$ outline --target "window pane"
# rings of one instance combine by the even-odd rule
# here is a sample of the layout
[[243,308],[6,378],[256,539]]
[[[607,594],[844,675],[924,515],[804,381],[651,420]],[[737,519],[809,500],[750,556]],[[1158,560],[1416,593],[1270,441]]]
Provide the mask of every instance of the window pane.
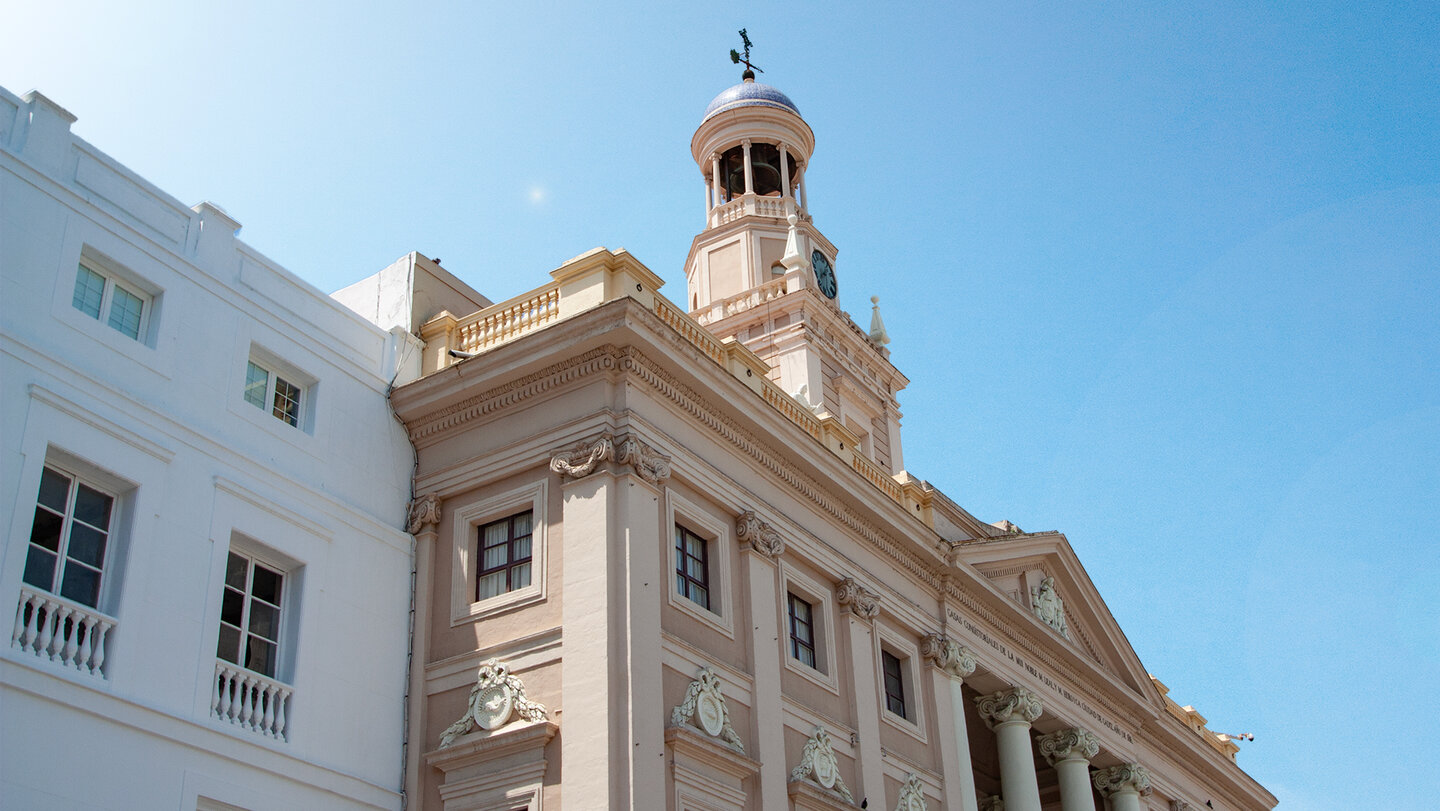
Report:
[[508,545],[502,545],[491,548],[484,549],[482,564],[482,570],[489,570],[502,566],[508,562]]
[[217,657],[236,664],[240,664],[239,654],[241,634],[239,630],[223,624],[220,628],[217,649]]
[[268,381],[268,372],[253,362],[249,362],[247,368],[246,381],[244,393],[244,400],[258,407],[263,408],[265,404],[266,389]]
[[72,304],[78,310],[93,318],[99,318],[105,283],[104,277],[81,264],[78,269]]
[[112,501],[110,497],[83,484],[79,484],[76,496],[74,517],[85,523],[102,530],[108,530]]
[[224,588],[222,599],[222,622],[238,627],[242,624],[244,600],[243,594],[230,588]]
[[252,600],[250,607],[249,628],[250,633],[274,641],[278,640],[279,626],[279,609],[261,602]]
[[292,426],[298,426],[301,392],[300,388],[277,376],[273,409],[273,415]]
[[143,300],[120,287],[116,286],[112,298],[109,319],[109,325],[113,328],[132,338],[138,339],[143,307]]
[[71,478],[49,468],[44,468],[38,499],[39,503],[51,508],[57,512],[64,513],[67,507]]
[[245,666],[249,669],[272,678],[275,674],[276,656],[276,645],[266,640],[251,635],[247,642],[247,659]]
[[283,576],[277,572],[257,563],[254,567],[254,572],[251,592],[253,596],[278,606],[280,604]]
[[526,563],[515,566],[511,570],[511,589],[513,590],[525,587],[530,585],[531,567],[531,563]]
[[106,534],[77,523],[73,523],[71,531],[69,544],[67,548],[67,557],[80,561],[96,568],[102,567],[107,538]]
[[57,554],[32,546],[29,550],[23,576],[25,582],[29,584],[48,591],[54,591],[54,573]]
[[478,599],[483,599],[501,594],[504,590],[505,582],[505,572],[502,571],[480,577],[478,585]]
[[100,572],[77,563],[72,562],[64,567],[60,595],[93,608],[97,606],[100,583]]
[[482,529],[482,535],[484,544],[486,548],[507,543],[509,539],[509,521],[501,521],[486,525]]
[[514,516],[512,520],[514,528],[514,534],[516,537],[530,535],[532,531],[532,521],[533,517],[532,512],[527,512]]
[[226,585],[242,592],[245,590],[248,567],[247,559],[232,552],[228,556],[225,580]]
[[516,540],[513,545],[513,559],[517,561],[530,559],[531,555],[532,541],[530,535]]
[[709,609],[708,589],[697,584],[692,584],[692,593],[690,596],[691,599],[702,607]]
[[797,654],[795,658],[803,664],[812,668],[817,668],[815,654],[813,649],[801,646],[797,646]]
[[58,552],[61,529],[63,521],[61,517],[41,507],[37,507],[32,525],[31,542],[46,549]]

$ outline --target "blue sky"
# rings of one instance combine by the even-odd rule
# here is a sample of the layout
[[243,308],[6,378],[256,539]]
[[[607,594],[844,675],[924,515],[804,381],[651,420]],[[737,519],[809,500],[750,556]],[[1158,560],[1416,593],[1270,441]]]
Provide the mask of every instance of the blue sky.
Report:
[[1065,531],[1146,666],[1221,731],[1255,733],[1239,763],[1293,809],[1423,808],[1440,790],[1424,741],[1434,736],[1433,686],[1440,683],[1440,506],[1440,8],[1431,3],[985,4],[811,4],[693,9],[684,5],[419,3],[413,8],[345,3],[51,3],[13,4],[0,57],[0,83],[19,93],[36,87],[79,116],[76,132],[187,204],[210,198],[245,224],[241,237],[325,291],[347,285],[413,249],[433,256],[496,301],[542,283],[557,264],[596,245],[628,248],[666,280],[670,298],[683,301],[685,251],[703,221],[701,176],[689,159],[689,139],[708,100],[738,78],[726,54],[747,26],[763,77],[793,97],[818,137],[807,180],[815,222],[837,246],[841,303],[867,325],[869,295],[880,295],[895,362],[914,381],[902,395],[907,466],[983,518]]

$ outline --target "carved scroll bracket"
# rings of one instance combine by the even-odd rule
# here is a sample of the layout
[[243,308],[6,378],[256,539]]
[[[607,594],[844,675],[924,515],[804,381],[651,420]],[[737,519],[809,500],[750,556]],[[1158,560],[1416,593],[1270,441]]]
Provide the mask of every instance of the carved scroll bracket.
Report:
[[413,499],[409,506],[407,518],[407,533],[414,535],[421,531],[427,526],[438,525],[441,518],[441,499],[436,493],[430,493]]
[[594,439],[581,442],[553,455],[550,462],[550,470],[561,476],[577,479],[587,476],[596,471],[603,462],[610,461],[630,466],[640,478],[652,484],[657,484],[671,475],[671,459],[633,436],[614,438],[608,435],[602,435]]
[[976,669],[978,662],[973,651],[953,640],[936,633],[928,633],[921,639],[920,652],[922,657],[944,672],[953,677],[962,679],[971,675]]
[[836,602],[862,619],[872,622],[879,614],[879,595],[862,586],[853,578],[847,577],[839,583],[836,589]]
[[767,523],[763,521],[752,511],[746,511],[736,519],[736,534],[741,543],[746,545],[768,558],[777,558],[784,552],[785,544],[780,534]]

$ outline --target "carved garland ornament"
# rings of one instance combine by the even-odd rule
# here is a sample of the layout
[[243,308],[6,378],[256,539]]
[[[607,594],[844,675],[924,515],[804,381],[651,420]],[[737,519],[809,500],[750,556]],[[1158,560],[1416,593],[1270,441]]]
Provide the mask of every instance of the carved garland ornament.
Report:
[[1040,717],[1044,708],[1039,698],[1025,688],[1018,687],[984,696],[980,696],[975,699],[980,715],[992,729],[997,725],[1016,720],[1022,720],[1027,723],[1031,723]]
[[1056,592],[1053,577],[1045,577],[1038,588],[1031,589],[1032,608],[1037,617],[1057,631],[1066,638],[1070,638],[1068,627],[1065,617],[1063,601]]
[[808,778],[823,788],[836,792],[846,803],[854,804],[854,797],[839,775],[837,758],[834,752],[830,737],[823,726],[817,726],[805,745],[800,763],[790,774],[790,781],[795,782],[802,781]]
[[854,614],[866,620],[873,620],[879,613],[879,596],[858,583],[854,578],[847,577],[837,586],[836,595],[837,602],[842,606],[848,607]]
[[1151,779],[1148,770],[1138,763],[1129,763],[1098,770],[1093,775],[1094,786],[1102,793],[1107,796],[1126,791],[1131,791],[1143,796],[1151,795]]
[[737,518],[736,525],[737,538],[743,543],[767,557],[776,558],[784,552],[785,544],[779,533],[767,523],[763,521],[752,511],[746,511]]
[[503,727],[516,717],[525,721],[542,721],[547,719],[547,711],[542,705],[526,698],[523,684],[518,677],[511,675],[508,667],[497,660],[491,659],[481,664],[478,670],[477,681],[470,694],[465,714],[445,730],[440,739],[439,748],[445,748],[477,727],[488,732]]
[[719,677],[708,667],[702,667],[696,679],[689,685],[683,702],[672,710],[671,726],[681,726],[693,720],[694,725],[711,737],[719,738],[744,755],[743,744],[732,725],[722,691]]
[[1078,758],[1088,761],[1099,752],[1099,742],[1092,733],[1080,728],[1063,729],[1043,736],[1039,740],[1039,750],[1051,765],[1072,758]]
[[407,532],[414,535],[428,525],[438,524],[441,517],[441,500],[437,494],[431,493],[412,500],[408,510],[407,523]]
[[977,660],[973,651],[946,637],[935,633],[929,633],[922,638],[920,646],[920,655],[951,676],[962,679],[972,674],[977,666]]
[[638,476],[648,482],[654,484],[671,476],[671,459],[631,435],[617,441],[606,434],[593,440],[581,442],[552,456],[549,469],[560,475],[578,479],[590,475],[605,461],[612,460],[624,465],[630,465]]
[[923,785],[916,774],[910,772],[900,791],[895,811],[928,811],[928,806],[923,793]]

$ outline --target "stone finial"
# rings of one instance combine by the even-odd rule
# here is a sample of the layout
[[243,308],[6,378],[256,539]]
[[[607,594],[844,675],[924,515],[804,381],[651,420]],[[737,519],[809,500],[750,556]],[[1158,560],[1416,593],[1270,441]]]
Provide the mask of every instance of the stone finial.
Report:
[[469,696],[466,713],[444,731],[438,747],[445,748],[451,745],[459,738],[477,728],[488,731],[499,729],[517,718],[526,721],[546,721],[547,712],[543,705],[526,699],[524,687],[519,678],[511,675],[508,667],[497,660],[491,659],[481,664],[478,670],[476,683]]
[[655,484],[671,475],[671,459],[632,436],[619,442],[615,461],[632,466],[638,476],[651,484]]
[[921,639],[920,650],[921,656],[949,675],[962,679],[972,674],[977,667],[977,659],[971,650],[948,638],[936,633],[928,633]]
[[736,533],[739,540],[761,554],[773,559],[784,553],[785,545],[779,533],[767,523],[763,521],[752,511],[747,510],[736,519]]
[[805,260],[801,255],[798,248],[798,241],[797,226],[799,219],[796,214],[791,213],[786,217],[788,226],[785,249],[781,262],[787,271],[797,271],[803,269]]
[[1117,793],[1129,791],[1143,796],[1151,794],[1151,779],[1148,770],[1138,763],[1129,763],[1098,770],[1092,775],[1095,788],[1108,797]]
[[409,506],[407,520],[407,532],[413,535],[422,530],[425,526],[438,524],[441,517],[441,500],[437,494],[431,493],[412,500]]
[[867,620],[872,620],[879,614],[879,596],[858,583],[854,578],[848,577],[841,581],[836,590],[836,602],[847,608],[858,617]]
[[614,459],[615,451],[613,443],[609,436],[603,435],[595,439],[578,443],[570,448],[553,455],[550,464],[550,469],[560,475],[578,479],[589,475],[594,472],[602,461]]
[[997,795],[992,795],[986,797],[979,802],[978,811],[1004,811],[1005,807],[1003,799]]
[[975,698],[980,715],[991,729],[998,725],[1017,720],[1032,724],[1043,713],[1043,706],[1039,698],[1023,687],[1017,687]]
[[879,299],[878,296],[871,296],[872,308],[872,316],[869,334],[870,340],[878,346],[883,346],[889,344],[890,340],[879,311],[878,303]]
[[1039,587],[1031,589],[1032,608],[1037,617],[1060,633],[1065,638],[1069,639],[1068,626],[1065,616],[1063,601],[1057,594],[1055,589],[1054,578],[1047,576],[1042,581]]
[[1039,749],[1041,753],[1052,766],[1058,762],[1073,758],[1078,758],[1088,761],[1099,752],[1099,743],[1093,734],[1081,728],[1070,728],[1041,736],[1039,740]]
[[834,752],[830,737],[823,726],[817,726],[805,745],[800,763],[790,774],[789,781],[796,782],[809,779],[823,788],[834,791],[847,803],[854,804],[853,796],[838,772],[838,761]]
[[923,793],[923,786],[917,774],[909,773],[906,780],[901,788],[895,811],[928,811],[928,806]]
[[710,667],[702,667],[697,676],[691,683],[681,704],[672,709],[671,726],[683,726],[690,722],[710,737],[721,739],[739,753],[744,754],[743,743],[732,726],[718,676]]

